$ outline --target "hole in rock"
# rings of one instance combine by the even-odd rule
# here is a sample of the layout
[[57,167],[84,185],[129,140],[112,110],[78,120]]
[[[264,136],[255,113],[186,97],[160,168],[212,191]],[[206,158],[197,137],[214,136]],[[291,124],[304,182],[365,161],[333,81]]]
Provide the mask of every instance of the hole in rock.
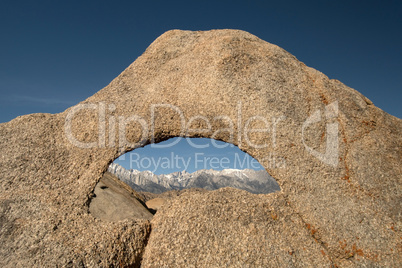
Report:
[[[267,194],[281,189],[273,177],[271,177],[258,161],[232,144],[205,138],[173,138],[157,144],[152,144],[136,149],[121,156],[111,163],[95,189],[95,197],[90,204],[90,211],[97,217],[112,221],[120,220],[121,216],[116,214],[118,209],[120,213],[127,214],[128,208],[132,206],[141,208],[146,202],[146,212],[141,209],[137,209],[137,215],[127,215],[123,218],[149,218],[148,211],[151,216],[166,202],[186,191],[195,191],[200,192],[214,190],[225,187],[230,187],[248,191],[255,194]],[[100,202],[100,206],[95,205]]]

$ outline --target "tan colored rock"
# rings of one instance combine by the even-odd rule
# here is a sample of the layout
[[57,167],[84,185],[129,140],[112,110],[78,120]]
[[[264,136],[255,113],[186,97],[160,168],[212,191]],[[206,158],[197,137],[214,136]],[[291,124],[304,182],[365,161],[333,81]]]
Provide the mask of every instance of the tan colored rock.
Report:
[[166,203],[166,199],[160,198],[155,198],[153,199],[152,199],[146,202],[146,206],[150,209],[157,211]]
[[[214,261],[221,264],[251,266],[262,264],[285,266],[322,266],[355,267],[368,266],[401,267],[401,197],[402,121],[382,111],[360,93],[306,66],[284,50],[243,31],[225,30],[194,32],[174,30],[163,34],[131,65],[106,87],[80,104],[58,114],[37,114],[22,116],[0,126],[0,266],[120,266],[139,265],[150,233],[150,223],[146,220],[101,221],[88,212],[96,185],[110,162],[122,154],[150,142],[159,142],[174,136],[211,137],[235,144],[258,160],[279,183],[281,192],[265,196],[253,195],[237,190],[226,189],[209,193],[185,194],[160,210],[151,222],[154,226],[145,254],[144,267],[157,267],[170,264],[187,266],[208,265]],[[246,125],[250,128],[270,128],[267,132],[245,132]],[[165,251],[161,255],[160,244]]]
[[109,172],[105,172],[95,188],[94,192],[95,196],[91,201],[89,208],[90,213],[97,218],[107,221],[121,221],[127,219],[144,219],[151,220],[153,215],[151,213],[145,206],[144,202],[138,194],[126,184],[121,181],[115,176]]
[[331,265],[331,258],[321,252],[323,248],[319,241],[316,241],[307,228],[299,215],[291,210],[282,196],[277,194],[261,195],[255,195],[245,191],[232,188],[224,188],[206,193],[187,193],[173,200],[156,213],[153,222],[151,236],[144,257],[142,267],[186,267],[190,265],[196,267],[322,267]]

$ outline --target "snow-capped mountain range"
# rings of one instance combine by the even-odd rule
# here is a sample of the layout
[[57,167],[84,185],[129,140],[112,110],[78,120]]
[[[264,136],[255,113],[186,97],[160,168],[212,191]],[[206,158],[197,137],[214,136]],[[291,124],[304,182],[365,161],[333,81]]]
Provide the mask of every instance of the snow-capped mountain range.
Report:
[[280,188],[276,181],[264,170],[258,170],[246,169],[242,170],[236,169],[225,169],[221,171],[211,170],[200,170],[190,173],[185,171],[166,174],[157,175],[149,171],[128,170],[115,163],[109,165],[108,171],[116,176],[135,190],[145,192],[160,193],[171,190],[180,190],[190,188],[203,188],[209,190],[215,190],[224,187],[232,187],[248,191],[252,193],[261,194],[269,193],[280,190]]

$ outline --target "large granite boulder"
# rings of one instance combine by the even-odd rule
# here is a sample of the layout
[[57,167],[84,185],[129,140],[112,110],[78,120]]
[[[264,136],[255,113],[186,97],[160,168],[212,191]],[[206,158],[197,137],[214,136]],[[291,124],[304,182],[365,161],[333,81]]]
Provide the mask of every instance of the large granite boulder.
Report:
[[[284,50],[243,31],[223,30],[196,32],[174,30],[163,34],[132,64],[106,87],[91,97],[59,114],[34,114],[19,117],[7,123],[0,124],[0,267],[83,266],[139,266],[142,262],[144,267],[210,266],[322,266],[356,267],[365,266],[401,267],[401,227],[402,121],[384,112],[357,91],[308,67]],[[119,221],[102,220],[91,214],[89,208],[97,184],[110,163],[123,153],[152,142],[158,142],[177,136],[216,138],[234,144],[257,159],[279,183],[282,191],[268,195],[255,195],[238,190],[224,189],[208,193],[188,193],[179,197],[160,209],[152,220],[131,218]]]

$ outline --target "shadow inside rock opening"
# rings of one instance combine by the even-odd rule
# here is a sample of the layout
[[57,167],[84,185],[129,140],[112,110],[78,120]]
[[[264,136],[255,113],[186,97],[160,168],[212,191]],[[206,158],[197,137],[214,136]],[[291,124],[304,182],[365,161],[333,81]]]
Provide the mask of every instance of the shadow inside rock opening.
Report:
[[164,204],[186,192],[206,192],[228,187],[244,190],[254,194],[268,194],[280,190],[278,183],[267,172],[258,161],[232,144],[205,138],[173,138],[157,144],[152,144],[136,149],[121,156],[111,163],[96,186],[90,205],[90,213],[96,217],[108,221],[118,221],[126,219],[150,219]]

